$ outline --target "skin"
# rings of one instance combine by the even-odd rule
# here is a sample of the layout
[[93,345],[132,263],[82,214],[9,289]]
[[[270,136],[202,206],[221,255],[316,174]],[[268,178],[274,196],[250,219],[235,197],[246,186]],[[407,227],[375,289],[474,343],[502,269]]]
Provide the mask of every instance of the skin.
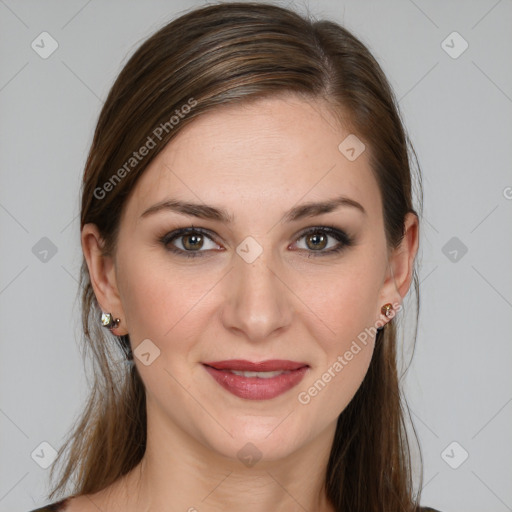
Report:
[[[97,494],[73,498],[68,510],[146,511],[202,511],[241,510],[248,512],[331,511],[322,486],[337,419],[357,391],[367,371],[374,348],[373,336],[341,371],[307,404],[298,402],[298,393],[309,389],[365,329],[390,321],[380,311],[384,303],[400,304],[410,287],[418,240],[418,220],[412,213],[406,217],[406,234],[400,247],[392,252],[386,246],[380,192],[369,166],[369,148],[351,163],[337,148],[350,132],[339,127],[324,104],[291,96],[261,100],[246,106],[231,106],[203,115],[184,129],[147,168],[128,200],[121,221],[117,249],[112,257],[103,256],[97,227],[89,223],[82,229],[82,245],[96,296],[101,307],[122,320],[114,334],[130,334],[133,350],[147,338],[160,350],[160,355],[147,367],[135,356],[135,363],[146,388],[148,423],[147,451],[141,463],[126,476]],[[250,360],[289,359],[311,365],[307,375],[298,386],[271,400],[244,400],[226,391],[205,371],[201,362],[237,358]],[[141,214],[152,205],[170,197],[224,208],[235,217],[230,225],[164,210],[141,218]],[[171,253],[158,239],[166,233],[191,225],[209,230],[213,237],[196,246],[203,255],[191,259]],[[327,200],[342,194],[362,204],[366,214],[351,206],[292,222],[280,222],[286,211],[302,203]],[[300,234],[305,228],[332,225],[356,239],[339,253],[320,255],[339,243],[331,235],[315,249],[315,240]],[[236,253],[237,246],[250,235],[264,251],[250,264]],[[261,459],[250,468],[236,455],[250,441],[261,453]],[[174,246],[183,249],[186,238],[174,239]]]

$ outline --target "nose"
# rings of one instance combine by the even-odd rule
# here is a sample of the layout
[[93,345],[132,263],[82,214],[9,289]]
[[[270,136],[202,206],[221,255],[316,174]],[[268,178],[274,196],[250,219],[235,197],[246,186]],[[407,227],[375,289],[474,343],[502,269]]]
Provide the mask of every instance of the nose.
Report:
[[226,286],[226,299],[224,303],[222,314],[222,322],[226,329],[255,343],[281,335],[290,327],[294,312],[293,301],[293,293],[281,267],[277,263],[270,260],[270,250],[264,250],[260,256],[250,264],[237,254],[234,254],[234,267],[229,274]]

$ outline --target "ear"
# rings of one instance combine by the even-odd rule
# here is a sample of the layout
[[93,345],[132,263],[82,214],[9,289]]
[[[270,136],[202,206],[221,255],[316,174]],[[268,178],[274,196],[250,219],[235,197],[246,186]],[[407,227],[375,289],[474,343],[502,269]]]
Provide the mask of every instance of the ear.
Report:
[[83,226],[81,234],[81,242],[84,255],[89,271],[90,278],[93,289],[98,302],[103,312],[107,313],[111,313],[113,317],[121,320],[117,328],[111,330],[114,334],[118,336],[128,334],[126,327],[126,319],[121,302],[116,280],[116,271],[113,257],[103,254],[103,250],[104,242],[100,235],[96,225],[90,223]]
[[392,303],[395,313],[409,289],[412,282],[415,258],[418,250],[419,242],[419,224],[417,216],[412,213],[407,213],[404,223],[405,234],[399,246],[391,252],[388,263],[388,268],[385,280],[383,284],[379,298],[377,317],[384,321],[389,321],[392,317],[387,317],[381,313],[380,308],[387,303]]

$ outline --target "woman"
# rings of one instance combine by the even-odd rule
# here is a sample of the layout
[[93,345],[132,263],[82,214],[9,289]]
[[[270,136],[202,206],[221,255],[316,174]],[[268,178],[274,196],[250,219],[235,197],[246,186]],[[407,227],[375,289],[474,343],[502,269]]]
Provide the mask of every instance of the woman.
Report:
[[415,155],[403,128],[392,91],[380,67],[364,45],[338,24],[327,21],[313,22],[277,5],[225,3],[191,11],[160,29],[139,48],[120,73],[101,112],[84,173],[81,217],[83,322],[86,344],[95,365],[95,382],[86,409],[58,456],[65,464],[50,499],[63,494],[71,480],[74,486],[68,497],[42,510],[132,512],[236,510],[255,511],[422,511],[412,480],[410,458],[396,364],[396,318],[413,281],[417,287],[415,263],[419,240],[419,215],[413,206],[410,155]]

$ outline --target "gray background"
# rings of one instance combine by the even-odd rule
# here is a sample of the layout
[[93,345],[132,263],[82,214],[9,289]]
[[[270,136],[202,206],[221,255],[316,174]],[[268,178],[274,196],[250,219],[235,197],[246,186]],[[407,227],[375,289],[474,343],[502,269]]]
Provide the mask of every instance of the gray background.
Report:
[[[512,0],[451,1],[327,1],[293,3],[300,11],[341,21],[369,46],[389,77],[398,98],[404,121],[417,151],[424,176],[425,212],[419,257],[422,301],[416,353],[404,380],[424,459],[423,503],[448,512],[512,511],[512,356],[511,329],[512,311],[512,142]],[[198,1],[26,1],[0,0],[0,185],[1,264],[0,269],[0,427],[1,431],[0,511],[23,512],[44,504],[48,469],[43,469],[30,455],[45,441],[57,449],[86,397],[87,382],[78,346],[80,326],[76,289],[81,253],[79,242],[78,195],[80,180],[98,113],[112,83],[127,58],[145,38],[181,11],[205,3]],[[45,60],[30,45],[45,30],[58,42],[58,49]],[[463,40],[449,35],[455,31],[468,43],[468,49],[453,59],[463,48]],[[41,252],[48,244],[50,239],[57,252]]]

